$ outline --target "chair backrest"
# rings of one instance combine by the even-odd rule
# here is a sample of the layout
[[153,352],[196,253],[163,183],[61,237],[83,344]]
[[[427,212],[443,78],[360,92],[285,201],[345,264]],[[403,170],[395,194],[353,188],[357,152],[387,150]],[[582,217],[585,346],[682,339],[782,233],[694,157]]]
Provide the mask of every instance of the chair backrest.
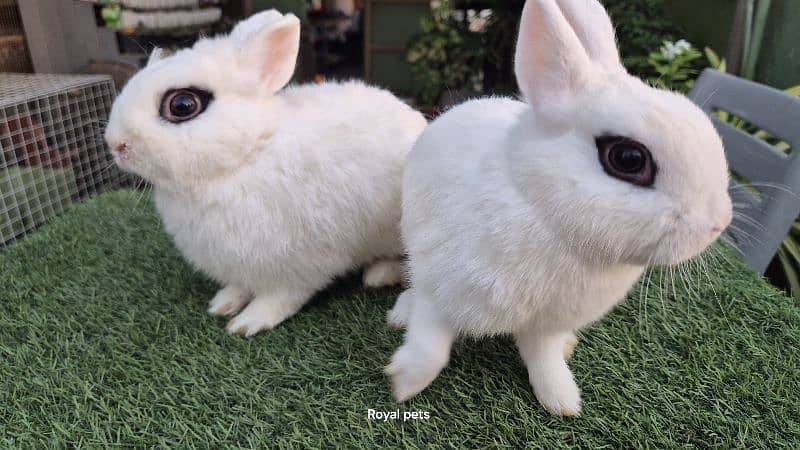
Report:
[[[702,74],[688,96],[710,116],[724,142],[726,154],[731,172],[744,180],[746,187],[732,180],[731,194],[737,214],[728,233],[747,264],[762,275],[800,212],[800,140],[800,99],[782,91],[708,68]],[[725,111],[751,124],[788,143],[792,148],[787,152],[781,151],[763,140],[725,122],[716,115],[717,111]]]

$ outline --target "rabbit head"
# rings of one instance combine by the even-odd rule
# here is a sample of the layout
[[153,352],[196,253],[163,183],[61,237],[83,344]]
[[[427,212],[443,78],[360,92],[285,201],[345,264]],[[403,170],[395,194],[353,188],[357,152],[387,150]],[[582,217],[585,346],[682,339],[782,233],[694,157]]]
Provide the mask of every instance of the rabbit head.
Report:
[[105,136],[118,164],[124,169],[135,173],[158,185],[185,187],[225,175],[246,163],[253,152],[274,133],[278,113],[273,106],[280,104],[280,98],[274,94],[289,82],[294,71],[299,47],[300,23],[295,16],[270,10],[256,15],[238,24],[228,37],[202,39],[193,46],[165,58],[159,50],[154,51],[146,67],[130,80],[114,102]]
[[676,264],[705,250],[729,224],[733,212],[727,190],[729,179],[722,143],[709,118],[683,95],[653,88],[627,73],[621,63],[610,18],[597,0],[529,0],[524,7],[516,53],[515,69],[520,89],[530,108],[514,130],[508,152],[509,169],[515,188],[542,211],[551,228],[568,245],[603,263],[646,264]]

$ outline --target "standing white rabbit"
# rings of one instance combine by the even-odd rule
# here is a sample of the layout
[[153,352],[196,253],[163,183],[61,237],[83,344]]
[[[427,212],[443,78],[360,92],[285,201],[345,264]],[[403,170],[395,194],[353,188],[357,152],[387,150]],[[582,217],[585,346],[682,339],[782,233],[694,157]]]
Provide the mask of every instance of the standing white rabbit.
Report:
[[402,231],[410,257],[411,287],[401,295],[389,316],[390,324],[407,327],[404,344],[397,350],[387,368],[397,400],[403,401],[427,387],[447,364],[451,345],[457,334],[483,336],[512,333],[529,372],[529,380],[540,403],[554,415],[578,415],[581,395],[565,360],[575,342],[575,331],[599,319],[621,300],[648,265],[678,263],[703,251],[728,226],[732,213],[724,148],[710,120],[684,96],[654,89],[628,74],[621,64],[610,19],[597,0],[528,0],[522,15],[516,58],[516,75],[526,102],[498,98],[470,101],[441,116],[424,131],[409,156],[404,174]]
[[399,282],[402,270],[397,259],[402,252],[400,230],[402,169],[406,156],[426,122],[424,117],[386,91],[355,82],[283,88],[292,77],[299,46],[300,24],[298,18],[271,10],[242,21],[227,37],[200,40],[194,47],[164,58],[156,51],[147,67],[132,78],[115,102],[105,136],[120,167],[138,174],[153,183],[156,204],[165,226],[184,256],[194,265],[225,286],[210,302],[211,314],[236,315],[227,326],[228,331],[249,336],[272,327],[292,316],[317,292],[337,276],[368,263],[363,282],[371,287]]

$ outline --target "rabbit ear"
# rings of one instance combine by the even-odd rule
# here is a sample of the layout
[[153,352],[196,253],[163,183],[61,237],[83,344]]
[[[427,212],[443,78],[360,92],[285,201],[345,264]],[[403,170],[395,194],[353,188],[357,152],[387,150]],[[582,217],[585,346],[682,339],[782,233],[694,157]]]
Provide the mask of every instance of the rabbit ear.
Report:
[[537,108],[556,108],[572,98],[574,93],[581,88],[592,75],[592,64],[581,42],[562,12],[555,0],[528,0],[523,9],[515,58],[515,71],[521,91],[530,104]]
[[292,14],[282,15],[273,10],[256,15],[238,25],[230,35],[235,44],[240,48],[241,64],[246,67],[256,69],[263,90],[272,93],[276,92],[289,82],[294,72],[299,51],[301,26],[298,18]]
[[604,7],[596,0],[557,0],[562,12],[581,42],[585,50],[594,63],[599,65],[608,70],[625,70],[621,62],[616,42],[615,32],[610,18]]
[[248,19],[238,22],[230,34],[230,38],[236,42],[239,46],[246,44],[249,39],[257,33],[265,29],[270,25],[277,22],[285,16],[273,8],[269,10],[252,15]]
[[148,58],[147,66],[151,65],[160,60],[166,57],[166,53],[163,49],[158,47],[154,47],[151,52]]

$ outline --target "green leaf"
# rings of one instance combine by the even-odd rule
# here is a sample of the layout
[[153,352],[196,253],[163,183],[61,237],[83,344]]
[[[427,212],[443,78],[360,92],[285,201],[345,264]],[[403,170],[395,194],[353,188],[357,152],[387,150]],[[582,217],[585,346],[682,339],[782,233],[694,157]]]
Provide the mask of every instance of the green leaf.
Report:
[[793,87],[792,87],[785,90],[785,92],[795,96],[800,96],[800,85],[798,85]]
[[721,66],[722,62],[719,56],[709,47],[705,47],[704,50],[707,59],[712,67],[717,68]]

